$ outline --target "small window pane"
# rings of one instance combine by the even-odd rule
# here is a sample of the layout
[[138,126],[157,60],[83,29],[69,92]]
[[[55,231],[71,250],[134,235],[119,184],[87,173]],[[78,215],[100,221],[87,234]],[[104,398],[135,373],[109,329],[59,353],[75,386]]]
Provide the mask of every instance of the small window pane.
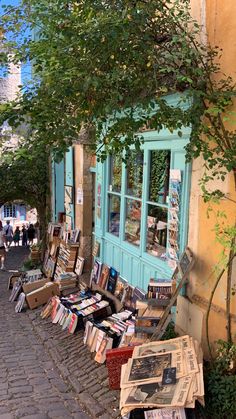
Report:
[[108,197],[109,203],[109,222],[108,231],[116,236],[119,236],[120,222],[120,197],[114,195],[110,195],[110,193]]
[[141,198],[142,194],[143,171],[143,152],[130,151],[128,155],[127,164],[127,194],[136,197]]
[[165,257],[166,250],[167,236],[167,213],[168,215],[167,209],[152,205],[148,205],[147,229],[146,248],[148,253],[154,256],[161,257]]
[[16,218],[16,216],[15,205],[4,205],[4,218]]
[[150,164],[149,195],[149,201],[156,202],[162,204],[166,204],[167,200],[169,185],[169,180],[170,158],[170,151],[166,150],[155,150],[151,152]]
[[130,199],[126,199],[126,211],[125,232],[125,240],[137,246],[141,245],[140,244],[140,240],[141,218],[141,202],[136,200]]
[[109,183],[109,191],[112,192],[120,192],[121,190],[121,185],[122,165],[122,160],[121,156],[117,155],[119,156],[110,156],[110,164]]

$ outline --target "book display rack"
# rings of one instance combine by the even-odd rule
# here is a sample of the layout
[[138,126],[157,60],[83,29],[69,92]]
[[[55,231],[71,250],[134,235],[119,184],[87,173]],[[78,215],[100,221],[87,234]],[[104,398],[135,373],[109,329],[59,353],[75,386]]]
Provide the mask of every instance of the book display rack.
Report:
[[[194,263],[194,258],[189,249],[185,249],[172,278],[151,278],[146,290],[131,285],[123,278],[119,276],[119,272],[114,268],[103,263],[99,260],[95,260],[88,287],[81,282],[79,291],[66,297],[52,296],[41,312],[41,318],[51,318],[52,323],[60,325],[67,333],[73,334],[79,331],[84,330],[83,343],[91,353],[94,361],[101,364],[106,362],[110,390],[121,389],[120,408],[122,414],[135,418],[134,413],[135,409],[141,409],[147,418],[160,417],[162,406],[169,410],[170,416],[162,416],[169,418],[176,411],[181,419],[185,419],[185,408],[195,407],[195,400],[204,403],[204,394],[201,351],[198,342],[188,336],[161,342],[160,339],[172,317],[172,309],[175,304],[181,288],[188,277]],[[54,281],[60,284],[65,280],[72,281],[76,269],[80,273],[83,266],[83,259],[77,261],[78,251],[78,244],[67,243],[62,239],[55,250],[52,245],[49,253],[51,257],[56,259],[55,266]],[[120,309],[113,303],[115,298],[120,303]]]
[[80,244],[72,244],[62,241],[59,245],[58,253],[57,257],[55,270],[54,277],[55,280],[59,279],[61,275],[67,272],[73,272],[75,268],[75,264],[76,264],[79,245]]
[[[74,230],[70,232],[66,231],[63,224],[48,223],[47,248],[44,256],[43,269],[44,273],[49,279],[54,281],[58,284],[60,291],[71,288],[74,288],[77,284],[77,278],[82,274],[84,258],[78,257],[79,241],[79,230]],[[77,259],[79,259],[79,263],[78,265]]]

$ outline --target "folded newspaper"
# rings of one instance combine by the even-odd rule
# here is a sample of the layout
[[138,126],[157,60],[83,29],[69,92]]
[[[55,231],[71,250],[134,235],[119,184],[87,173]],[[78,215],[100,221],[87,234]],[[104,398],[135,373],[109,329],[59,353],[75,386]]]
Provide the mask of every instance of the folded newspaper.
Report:
[[145,412],[147,418],[160,418],[167,419],[172,418],[181,419],[185,417],[183,411],[184,408],[194,408],[196,399],[204,406],[204,393],[203,370],[202,366],[203,358],[201,349],[197,341],[187,335],[182,337],[164,341],[151,342],[134,347],[133,356],[128,361],[128,363],[122,366],[120,388],[121,386],[120,407],[122,416],[126,415],[133,410],[137,408],[156,408],[153,411]]
[[177,408],[175,409],[158,409],[146,411],[144,414],[145,419],[186,419],[186,417],[185,412],[183,408]]

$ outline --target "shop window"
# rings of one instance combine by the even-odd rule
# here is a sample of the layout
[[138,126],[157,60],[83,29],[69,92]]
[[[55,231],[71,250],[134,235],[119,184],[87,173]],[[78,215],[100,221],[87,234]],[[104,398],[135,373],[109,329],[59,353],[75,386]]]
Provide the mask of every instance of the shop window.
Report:
[[109,226],[108,231],[116,236],[119,236],[120,226],[120,197],[115,195],[109,194],[108,197],[109,217]]
[[112,192],[116,192],[120,193],[121,189],[121,185],[122,165],[122,159],[120,155],[113,157],[110,158],[110,162],[109,181],[109,191]]
[[143,178],[143,152],[130,151],[128,154],[127,159],[127,182],[126,191],[127,195],[132,196],[139,198],[143,197],[142,196]]
[[169,180],[170,158],[170,151],[166,150],[154,150],[150,152],[150,164],[149,187],[149,201],[154,202],[161,204],[167,204],[167,200],[169,185]]
[[15,205],[4,205],[4,218],[16,218],[16,212]]
[[119,155],[115,156],[110,156],[109,163],[109,168],[108,191],[108,232],[115,236],[119,237],[120,231],[120,214],[121,194],[122,172],[122,157]]
[[156,205],[152,205],[148,204],[147,217],[147,228],[146,247],[146,251],[150,254],[154,256],[160,257],[165,254],[166,250],[167,238],[167,224],[168,212],[166,208],[162,208]]
[[149,152],[149,158],[150,162],[148,180],[147,178],[148,186],[148,202],[146,203],[147,207],[147,220],[146,251],[150,254],[157,257],[164,257],[166,253],[168,218],[168,210],[167,208],[169,192],[169,184],[170,162],[171,154],[169,150],[153,150]]
[[[150,144],[150,149],[146,146],[145,151],[130,151],[123,163],[121,156],[110,156],[108,160],[107,193],[107,218],[106,231],[116,237],[120,244],[126,243],[135,246],[140,255],[147,254],[160,259],[166,260],[169,256],[169,250],[173,243],[178,251],[179,236],[178,229],[172,229],[170,214],[173,209],[172,201],[173,197],[172,185],[170,176],[171,170],[171,150],[162,149],[158,149]],[[184,164],[176,158],[172,161],[178,168],[173,172],[180,172],[179,165]],[[177,200],[180,201],[180,193]],[[174,215],[178,214],[175,210]]]
[[125,231],[125,240],[126,240],[136,246],[140,246],[140,241],[141,219],[141,201],[132,199],[126,199],[126,210]]

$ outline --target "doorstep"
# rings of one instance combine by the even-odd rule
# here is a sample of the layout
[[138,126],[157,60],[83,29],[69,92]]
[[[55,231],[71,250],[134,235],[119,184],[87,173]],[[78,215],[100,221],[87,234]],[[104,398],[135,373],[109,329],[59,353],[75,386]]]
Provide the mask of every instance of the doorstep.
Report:
[[70,334],[64,330],[57,324],[53,324],[50,319],[41,319],[40,314],[42,306],[32,311],[27,311],[27,314],[31,320],[35,331],[51,356],[64,379],[68,381],[76,393],[79,401],[86,411],[92,418],[97,419],[120,418],[119,403],[120,392],[117,390],[110,390],[108,384],[108,372],[105,364],[99,364],[94,361],[93,356],[83,343],[83,330],[74,334]]

